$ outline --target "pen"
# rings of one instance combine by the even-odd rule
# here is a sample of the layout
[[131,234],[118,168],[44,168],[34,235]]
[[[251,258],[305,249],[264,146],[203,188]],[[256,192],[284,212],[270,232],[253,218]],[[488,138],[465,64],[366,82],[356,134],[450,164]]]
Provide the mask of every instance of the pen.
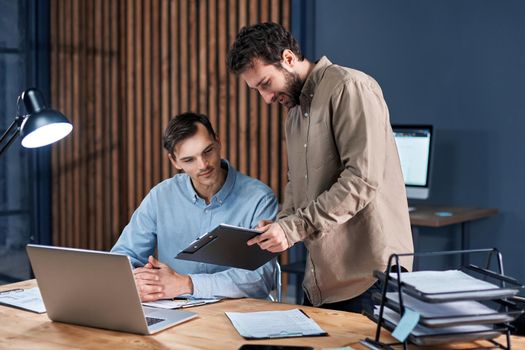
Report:
[[0,290],[0,295],[5,294],[11,293],[14,292],[22,292],[25,290],[20,288],[14,288],[16,289],[12,289],[1,291]]
[[182,305],[182,308],[190,307],[195,306],[205,305],[206,303],[203,301],[199,301],[193,302],[189,300],[188,300],[186,304]]

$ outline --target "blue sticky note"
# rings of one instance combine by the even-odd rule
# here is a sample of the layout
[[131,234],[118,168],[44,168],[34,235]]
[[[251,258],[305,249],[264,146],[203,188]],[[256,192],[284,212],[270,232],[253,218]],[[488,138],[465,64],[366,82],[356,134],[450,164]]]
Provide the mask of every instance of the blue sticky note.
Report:
[[415,327],[418,323],[420,318],[420,314],[410,309],[405,307],[405,312],[398,324],[392,333],[392,336],[401,342],[404,342],[405,340]]
[[436,216],[443,217],[449,217],[453,215],[453,213],[446,211],[439,211],[434,213]]

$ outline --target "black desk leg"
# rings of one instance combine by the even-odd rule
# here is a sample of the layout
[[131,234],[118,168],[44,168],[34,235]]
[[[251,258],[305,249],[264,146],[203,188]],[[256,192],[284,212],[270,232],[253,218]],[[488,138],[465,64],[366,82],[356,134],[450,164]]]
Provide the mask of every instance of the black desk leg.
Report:
[[302,273],[298,273],[296,277],[296,288],[295,292],[296,304],[297,304],[301,305],[303,302],[304,292],[302,288],[302,283],[304,279],[304,274]]
[[[418,246],[419,236],[419,227],[415,226],[411,226],[412,230],[412,234],[413,242],[414,252],[419,252]],[[413,267],[413,271],[418,271],[419,269],[419,259],[416,257],[414,257]]]
[[[464,250],[469,249],[470,234],[469,232],[468,221],[467,223],[466,221],[461,223],[461,250]],[[464,266],[468,266],[470,262],[469,261],[469,255],[467,254],[462,254],[461,257],[461,264]]]

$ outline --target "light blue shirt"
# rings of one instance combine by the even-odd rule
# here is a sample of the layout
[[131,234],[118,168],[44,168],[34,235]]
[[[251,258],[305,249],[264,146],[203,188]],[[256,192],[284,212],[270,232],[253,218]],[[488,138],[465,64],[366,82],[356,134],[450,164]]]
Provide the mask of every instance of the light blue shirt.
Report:
[[[243,297],[266,298],[274,286],[274,275],[275,259],[253,271],[175,259],[176,255],[199,236],[210,231],[221,223],[250,228],[255,228],[260,220],[273,220],[277,214],[278,204],[272,190],[261,182],[238,172],[226,161],[222,159],[222,167],[229,170],[224,184],[208,204],[195,192],[190,177],[186,174],[179,174],[156,185],[144,199],[132,216],[117,242],[111,251],[129,256],[134,267],[144,266],[150,255],[154,255],[156,248],[159,261],[168,265],[178,273],[190,275],[194,289],[193,297],[198,298],[225,297],[234,298]],[[235,252],[228,252],[224,254],[235,254]]]

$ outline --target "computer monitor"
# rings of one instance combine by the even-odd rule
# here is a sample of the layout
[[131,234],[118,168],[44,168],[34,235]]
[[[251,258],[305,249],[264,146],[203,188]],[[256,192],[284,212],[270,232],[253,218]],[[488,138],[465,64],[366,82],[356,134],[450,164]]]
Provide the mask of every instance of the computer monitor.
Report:
[[430,175],[433,126],[429,125],[392,125],[395,139],[397,146],[406,188],[407,196],[410,199],[427,199],[429,195],[430,185]]

